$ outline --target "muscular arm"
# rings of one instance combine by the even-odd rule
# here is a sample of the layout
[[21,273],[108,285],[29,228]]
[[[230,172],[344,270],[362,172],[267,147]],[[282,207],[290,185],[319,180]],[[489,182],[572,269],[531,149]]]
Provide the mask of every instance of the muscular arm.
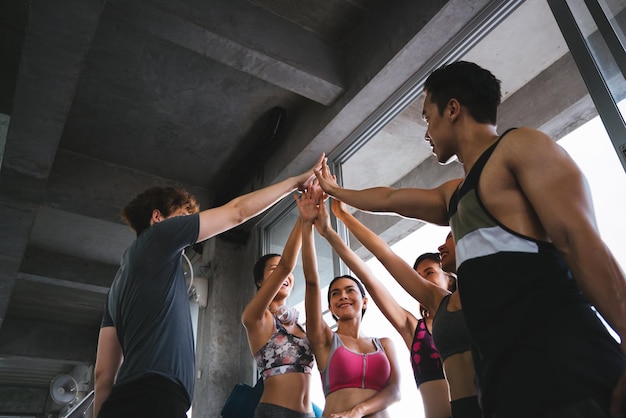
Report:
[[[449,292],[433,284],[422,277],[408,264],[402,258],[395,254],[386,242],[366,227],[347,211],[341,202],[334,200],[332,204],[333,212],[346,226],[352,233],[383,265],[400,285],[423,306],[431,312],[435,312],[441,301]],[[377,279],[364,276],[362,279],[375,302],[385,316],[400,333],[409,348],[412,343],[417,320],[414,316],[400,306],[389,292]]]
[[285,280],[294,270],[301,245],[301,224],[299,218],[295,224],[286,243],[279,263],[246,307],[242,315],[242,323],[246,329],[251,350],[253,354],[267,341],[268,333],[268,329],[273,327],[273,319],[267,308],[279,291]]
[[314,177],[313,173],[315,169],[320,167],[325,156],[323,154],[312,168],[299,176],[291,177],[282,181],[266,187],[235,198],[222,206],[205,210],[200,213],[200,229],[198,238],[198,242],[205,240],[239,225],[259,214],[270,207],[288,194],[309,184]]
[[103,403],[108,397],[114,384],[116,375],[122,362],[122,350],[118,340],[115,327],[102,327],[100,331],[98,342],[96,362],[94,373],[95,388],[94,399],[93,416],[97,417]]
[[[583,175],[565,151],[542,133],[529,129],[524,129],[514,134],[524,136],[524,141],[507,141],[506,156],[509,166],[523,193],[527,198],[550,239],[564,257],[572,271],[577,283],[585,295],[620,336],[622,341],[622,349],[626,354],[626,282],[624,273],[607,247],[601,239],[597,230],[590,192]],[[618,403],[626,406],[626,372],[622,377]]]
[[439,225],[448,225],[447,210],[447,204],[454,189],[459,183],[460,179],[453,180],[433,189],[426,189],[408,188],[396,189],[389,187],[377,187],[360,190],[345,189],[338,186],[325,161],[323,161],[321,170],[314,172],[321,187],[327,194],[349,205],[364,211],[377,212],[392,212],[406,217],[419,219]]

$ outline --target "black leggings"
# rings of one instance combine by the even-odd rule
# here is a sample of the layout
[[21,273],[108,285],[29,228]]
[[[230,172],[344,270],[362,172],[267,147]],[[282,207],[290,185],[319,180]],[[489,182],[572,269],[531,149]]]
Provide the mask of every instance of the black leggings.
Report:
[[266,403],[259,403],[255,411],[254,417],[257,418],[310,418],[314,417],[313,413],[306,413],[293,410],[280,406],[272,404]]
[[162,376],[151,374],[123,384],[114,386],[109,396],[104,402],[97,418],[184,418],[190,406],[190,402],[182,386]]
[[458,399],[451,401],[451,418],[482,418],[482,412],[479,406],[477,395],[469,397]]

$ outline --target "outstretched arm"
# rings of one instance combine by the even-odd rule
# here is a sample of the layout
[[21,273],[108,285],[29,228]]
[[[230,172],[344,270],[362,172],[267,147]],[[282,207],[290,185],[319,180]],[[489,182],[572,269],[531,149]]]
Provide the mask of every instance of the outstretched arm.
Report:
[[267,309],[274,298],[287,278],[293,271],[297,262],[297,257],[300,250],[302,237],[300,220],[297,220],[286,243],[279,263],[246,307],[242,315],[242,323],[246,329],[251,350],[253,353],[267,341],[273,329],[273,319],[271,314]]
[[198,238],[198,242],[205,240],[239,225],[243,223],[264,211],[288,194],[298,189],[301,190],[307,187],[314,178],[314,170],[318,169],[325,158],[324,153],[312,168],[298,176],[288,178],[282,181],[266,187],[235,198],[229,202],[221,206],[205,210],[200,213],[200,229]]
[[419,219],[439,225],[448,225],[447,208],[449,199],[461,179],[455,179],[433,189],[424,189],[410,188],[396,189],[389,187],[378,187],[361,190],[344,189],[338,186],[328,166],[324,160],[320,170],[314,171],[318,181],[325,193],[352,206],[361,210],[373,212],[392,212],[406,217]]
[[311,189],[307,189],[302,195],[300,199],[296,198],[301,223],[302,237],[302,263],[306,285],[305,294],[305,303],[307,334],[319,369],[323,370],[326,366],[332,340],[332,332],[323,318],[321,302],[321,289],[317,266],[313,229],[313,225],[318,215],[319,205],[319,200]]
[[[401,286],[422,305],[431,312],[435,312],[441,301],[449,292],[423,278],[404,260],[396,254],[393,251],[385,241],[366,227],[351,214],[345,210],[345,206],[340,202],[334,199],[333,204],[333,212],[346,226],[352,233],[383,265]],[[382,292],[386,293],[385,300],[392,297],[384,287],[380,286]],[[412,341],[413,334],[409,337]]]
[[385,409],[400,400],[400,380],[399,365],[393,343],[389,338],[382,338],[381,342],[390,364],[390,376],[385,387],[371,397],[356,405],[348,411],[330,415],[331,418],[358,418],[365,417]]
[[[362,223],[346,210],[345,204],[333,198],[332,207],[333,213],[341,220],[352,233],[383,265],[403,288],[419,302],[432,312],[436,310],[442,298],[449,292],[431,283],[420,276],[417,272],[392,250],[386,242],[366,227]],[[372,281],[368,278],[363,281],[374,301],[384,315],[399,332],[408,346],[412,344],[414,333],[417,323],[417,319],[398,304],[388,290],[374,277]]]

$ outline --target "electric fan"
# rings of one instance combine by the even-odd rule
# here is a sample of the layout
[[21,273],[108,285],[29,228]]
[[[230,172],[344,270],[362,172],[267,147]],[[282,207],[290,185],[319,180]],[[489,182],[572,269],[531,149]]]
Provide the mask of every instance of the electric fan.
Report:
[[62,374],[55,377],[52,381],[50,387],[50,394],[52,398],[56,403],[64,405],[73,402],[77,396],[78,385],[75,379],[69,375]]

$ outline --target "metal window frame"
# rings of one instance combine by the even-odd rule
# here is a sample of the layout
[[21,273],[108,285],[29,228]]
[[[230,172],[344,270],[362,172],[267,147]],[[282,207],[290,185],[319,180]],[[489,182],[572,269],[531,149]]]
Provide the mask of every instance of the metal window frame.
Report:
[[[546,0],[561,31],[586,86],[613,145],[624,170],[626,171],[626,125],[603,75],[581,31],[567,2],[562,0]],[[624,50],[616,51],[615,39],[611,40],[606,38],[616,36],[603,10],[596,0],[584,0],[597,26],[599,31],[605,40],[618,64],[624,61]],[[623,76],[626,76],[622,67],[618,66]],[[604,15],[603,19],[599,14]],[[613,36],[608,34],[612,32]]]

